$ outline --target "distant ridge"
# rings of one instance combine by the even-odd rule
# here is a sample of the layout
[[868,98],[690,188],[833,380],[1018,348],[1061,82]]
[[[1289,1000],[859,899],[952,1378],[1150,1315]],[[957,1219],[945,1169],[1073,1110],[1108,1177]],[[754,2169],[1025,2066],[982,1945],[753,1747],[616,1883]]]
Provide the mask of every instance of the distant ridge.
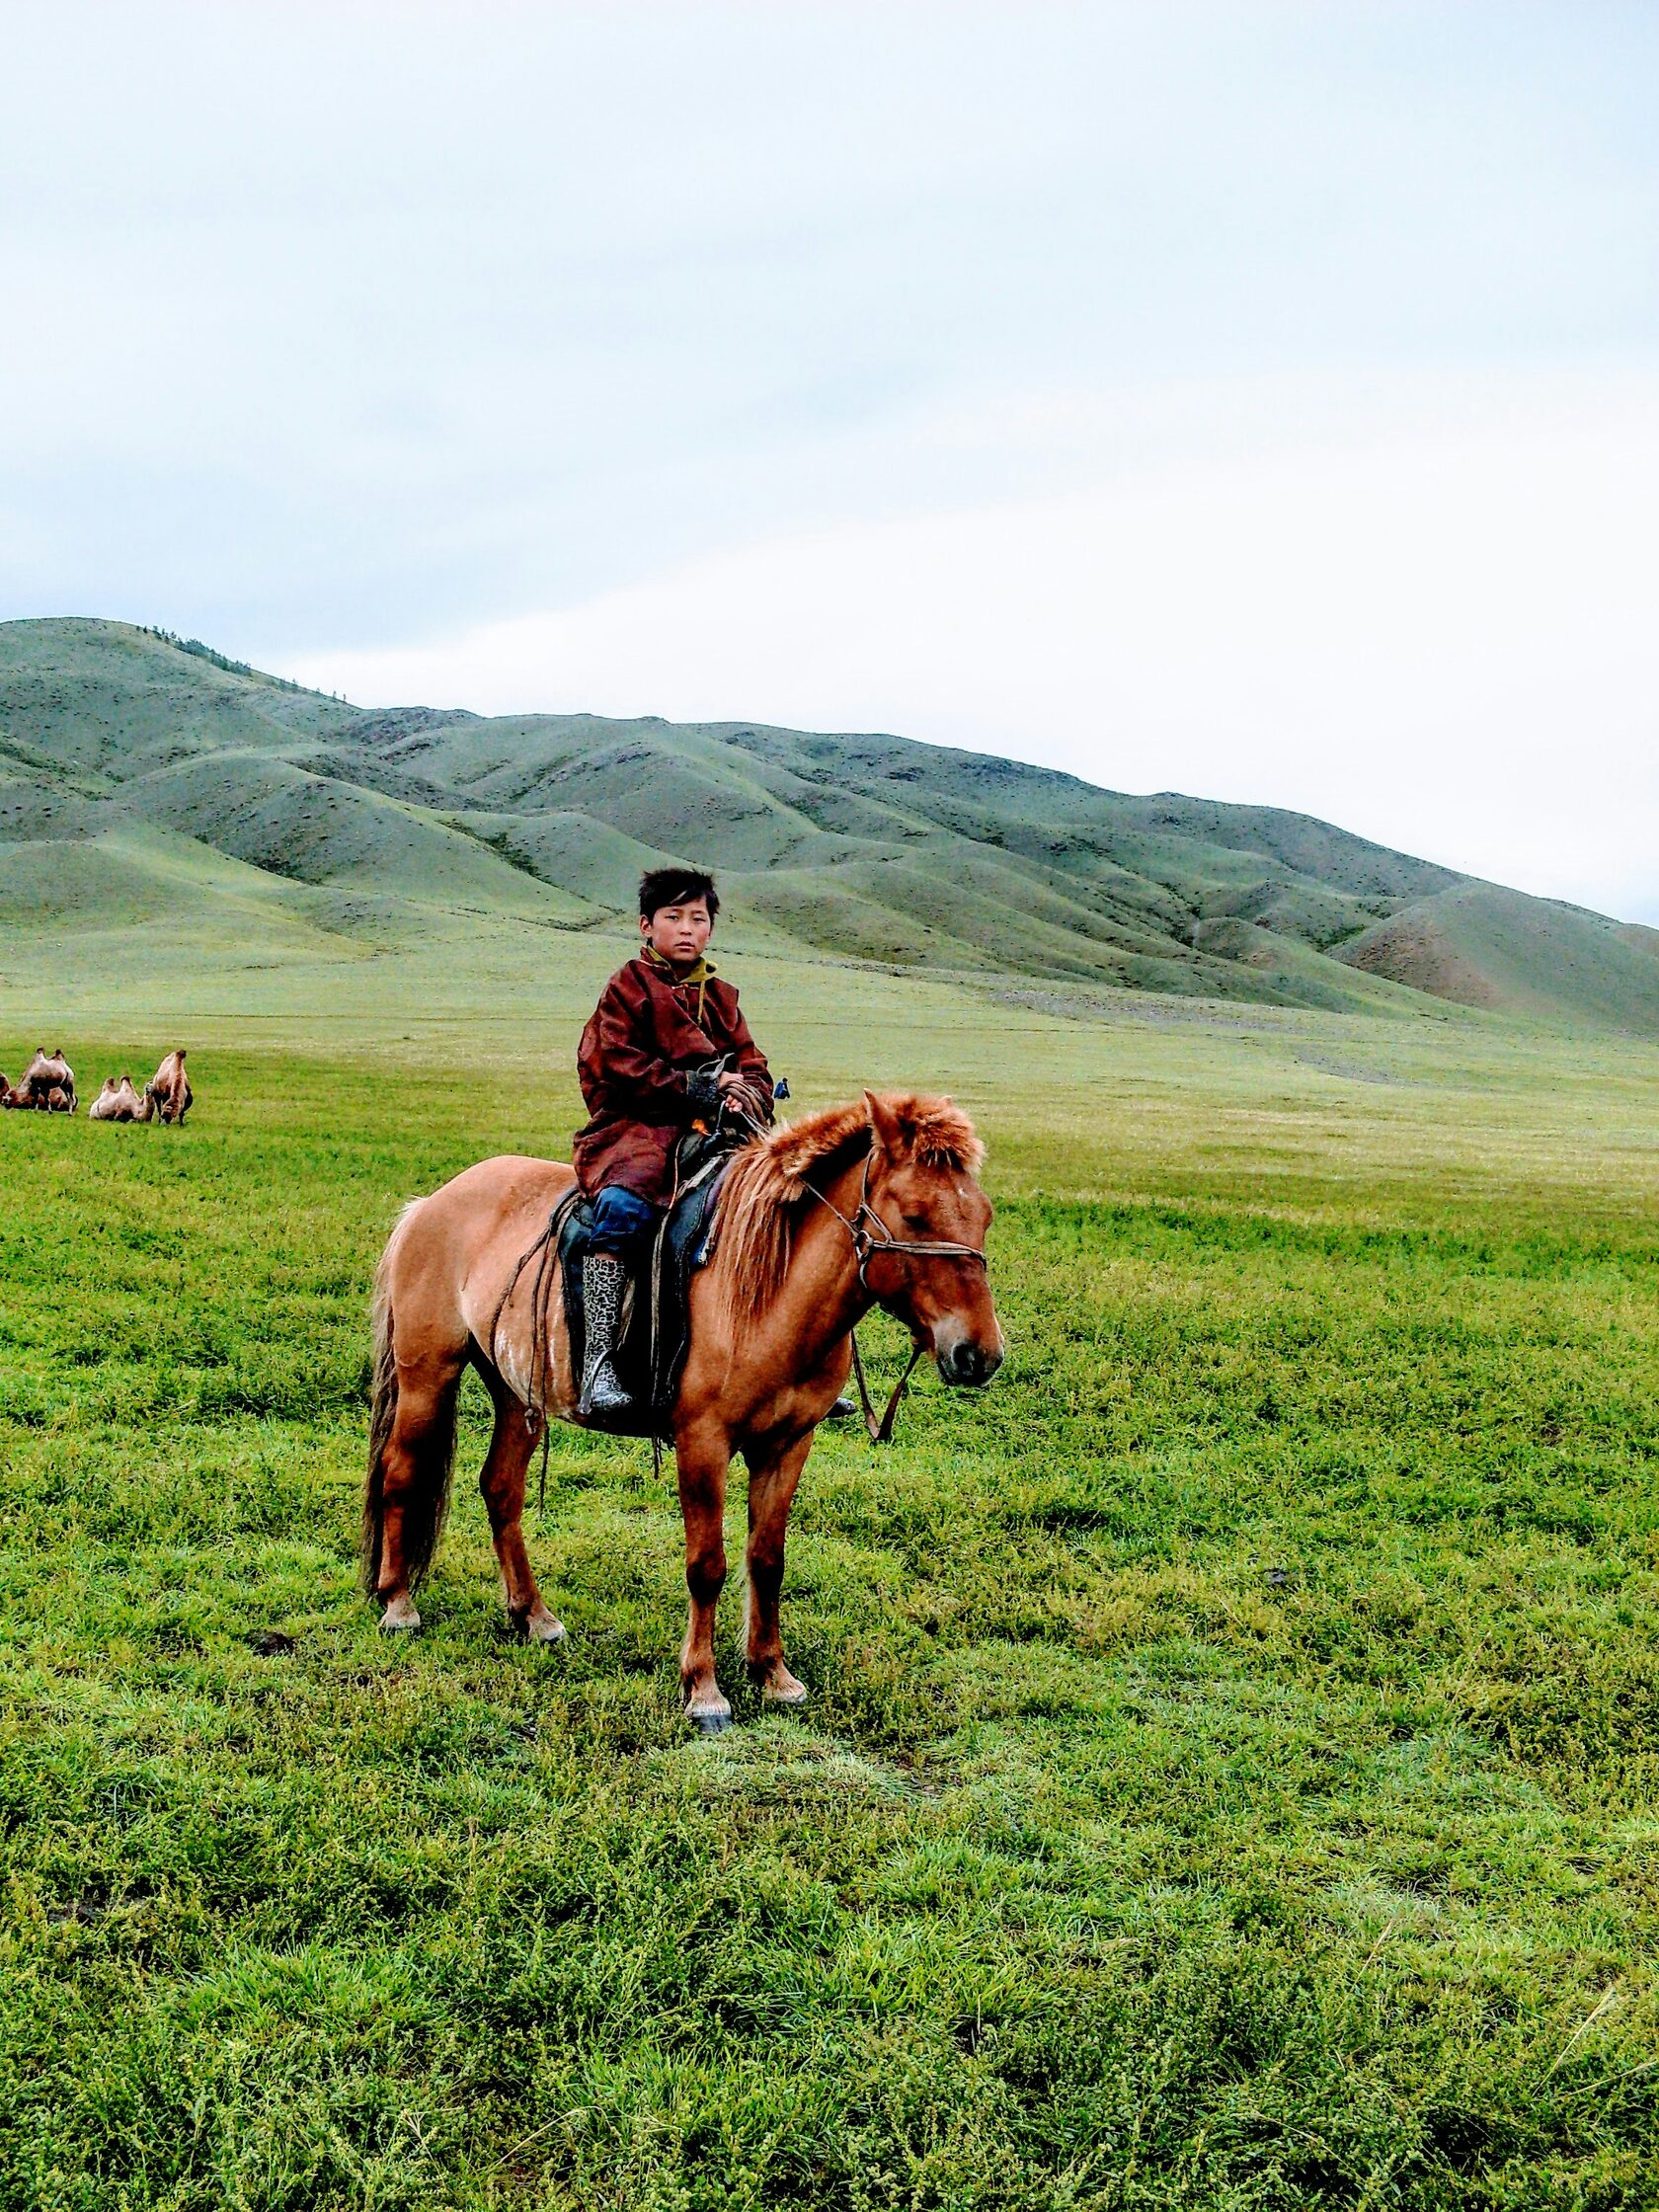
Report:
[[1659,963],[1650,932],[1480,883],[1300,815],[1170,795],[1116,795],[1056,771],[882,735],[810,734],[746,723],[684,725],[574,715],[483,717],[459,710],[364,710],[263,673],[199,644],[120,623],[69,618],[0,624],[0,918],[107,931],[148,925],[162,912],[281,901],[311,928],[393,940],[432,909],[564,929],[609,926],[626,908],[641,866],[693,857],[719,868],[735,923],[782,946],[950,974],[1000,975],[1327,1007],[1421,1004],[1420,992],[1530,1016],[1659,1035]]

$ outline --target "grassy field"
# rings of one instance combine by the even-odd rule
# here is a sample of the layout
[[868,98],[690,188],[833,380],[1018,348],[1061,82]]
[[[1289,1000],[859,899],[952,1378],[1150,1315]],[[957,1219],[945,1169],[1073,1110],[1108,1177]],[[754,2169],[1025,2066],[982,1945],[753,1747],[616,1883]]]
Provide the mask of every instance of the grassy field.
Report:
[[[1472,1016],[1406,1022],[1104,999],[1094,1020],[885,979],[745,969],[746,997],[806,1105],[873,1080],[948,1083],[986,1130],[1008,1368],[982,1398],[921,1384],[891,1454],[830,1436],[810,1464],[796,1517],[784,1620],[791,1662],[816,1693],[804,1719],[760,1718],[738,1682],[736,1585],[723,1623],[738,1729],[691,1741],[678,1720],[674,1656],[682,1616],[677,1515],[643,1447],[561,1434],[530,1542],[569,1645],[550,1653],[507,1640],[477,1492],[483,1400],[470,1399],[455,1511],[414,1643],[383,1639],[353,1585],[369,1272],[398,1203],[488,1150],[565,1150],[576,1103],[565,1069],[593,945],[521,1022],[414,1018],[387,1000],[189,1028],[199,1109],[186,1132],[0,1118],[0,2205],[23,2207],[1633,2207],[1659,2204],[1659,1504],[1655,1498],[1659,1053],[1530,1036]],[[63,1033],[84,1087],[179,1039],[118,1032],[107,1014]],[[40,1013],[0,1001],[0,1066],[28,1056]]]

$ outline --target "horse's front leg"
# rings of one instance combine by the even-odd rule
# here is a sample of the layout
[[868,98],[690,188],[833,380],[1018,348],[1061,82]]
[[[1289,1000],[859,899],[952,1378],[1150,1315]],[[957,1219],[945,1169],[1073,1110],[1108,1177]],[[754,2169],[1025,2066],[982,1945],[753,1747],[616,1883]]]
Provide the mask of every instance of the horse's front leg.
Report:
[[718,1733],[731,1724],[733,1710],[717,1685],[714,1652],[714,1631],[717,1603],[728,1571],[724,1545],[724,1504],[731,1446],[722,1438],[689,1437],[675,1442],[678,1487],[684,1526],[686,1583],[689,1603],[687,1627],[679,1661],[687,1719],[704,1733]]
[[750,1463],[747,1619],[747,1661],[751,1679],[760,1687],[764,1703],[785,1706],[799,1705],[807,1700],[808,1691],[783,1662],[779,1617],[787,1523],[798,1482],[813,1442],[812,1430],[805,1435],[779,1447],[759,1448],[747,1456]]

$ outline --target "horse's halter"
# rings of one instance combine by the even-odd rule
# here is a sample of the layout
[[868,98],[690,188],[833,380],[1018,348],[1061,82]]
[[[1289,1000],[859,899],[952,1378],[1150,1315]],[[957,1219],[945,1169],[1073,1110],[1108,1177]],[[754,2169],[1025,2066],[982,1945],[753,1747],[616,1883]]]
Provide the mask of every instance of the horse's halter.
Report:
[[[859,1285],[876,1303],[883,1303],[868,1281],[867,1266],[876,1254],[914,1257],[962,1258],[975,1261],[988,1271],[988,1261],[983,1249],[959,1242],[941,1239],[910,1239],[895,1237],[869,1202],[870,1173],[874,1157],[874,1134],[872,1130],[872,1147],[864,1156],[859,1203],[850,1218],[809,1181],[804,1187],[838,1220],[847,1231],[855,1252]],[[722,1112],[745,1124],[757,1139],[768,1135],[763,1124],[742,1110],[723,1103]]]
[[[953,1240],[896,1238],[868,1201],[875,1134],[872,1130],[872,1146],[864,1158],[858,1206],[849,1217],[812,1183],[805,1186],[846,1229],[855,1253],[859,1286],[876,1303],[891,1310],[869,1283],[866,1269],[875,1256],[969,1259],[989,1270],[985,1250]],[[853,1372],[856,1380],[866,1428],[872,1444],[890,1444],[897,1412],[912,1374],[927,1350],[925,1341],[914,1339],[913,1323],[905,1323],[912,1328],[913,1347],[910,1359],[893,1391],[883,1414],[878,1418],[870,1395],[854,1325],[848,1332]],[[725,1106],[721,1109],[746,1124],[757,1138],[767,1135],[763,1125],[742,1110]]]
[[[859,1286],[876,1303],[891,1310],[868,1282],[867,1268],[872,1257],[879,1255],[975,1259],[987,1271],[988,1264],[984,1250],[952,1240],[896,1238],[870,1204],[868,1193],[873,1150],[865,1154],[858,1207],[849,1218],[810,1182],[807,1186],[847,1229],[855,1253]],[[878,1418],[867,1382],[855,1326],[848,1333],[853,1373],[856,1380],[865,1426],[872,1445],[891,1443],[897,1413],[912,1373],[928,1349],[925,1340],[915,1335],[914,1323],[906,1322],[912,1330],[912,1354],[891,1394],[884,1412]]]
[[866,1270],[872,1257],[879,1255],[972,1259],[988,1270],[988,1264],[985,1250],[953,1240],[896,1238],[869,1202],[869,1182],[874,1148],[864,1158],[859,1205],[850,1218],[842,1214],[826,1195],[809,1182],[809,1186],[848,1231],[856,1255],[859,1286],[878,1303],[883,1303],[869,1283]]

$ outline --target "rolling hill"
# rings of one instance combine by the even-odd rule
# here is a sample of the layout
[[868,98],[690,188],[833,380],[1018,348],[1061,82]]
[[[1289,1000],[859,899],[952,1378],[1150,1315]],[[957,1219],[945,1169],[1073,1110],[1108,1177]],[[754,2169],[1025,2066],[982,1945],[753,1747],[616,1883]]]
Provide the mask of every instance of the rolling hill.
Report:
[[810,734],[755,725],[356,708],[159,633],[114,622],[64,618],[0,624],[0,917],[13,931],[73,930],[104,964],[141,955],[146,934],[259,945],[266,961],[350,959],[443,933],[614,930],[643,865],[692,857],[719,867],[735,935],[754,946],[955,975],[1019,977],[1334,1008],[1420,1004],[1423,991],[1478,1006],[1659,1035],[1659,963],[1644,931],[1467,879],[1300,815],[1164,794],[1127,797],[1050,770],[884,736]]
[[1651,1007],[1659,985],[1659,932],[1617,923],[1566,904],[1540,900],[1487,883],[1470,880],[1401,909],[1334,949],[1336,959],[1458,1002],[1548,1020],[1560,1018],[1564,1009],[1591,1026],[1653,1032]]

